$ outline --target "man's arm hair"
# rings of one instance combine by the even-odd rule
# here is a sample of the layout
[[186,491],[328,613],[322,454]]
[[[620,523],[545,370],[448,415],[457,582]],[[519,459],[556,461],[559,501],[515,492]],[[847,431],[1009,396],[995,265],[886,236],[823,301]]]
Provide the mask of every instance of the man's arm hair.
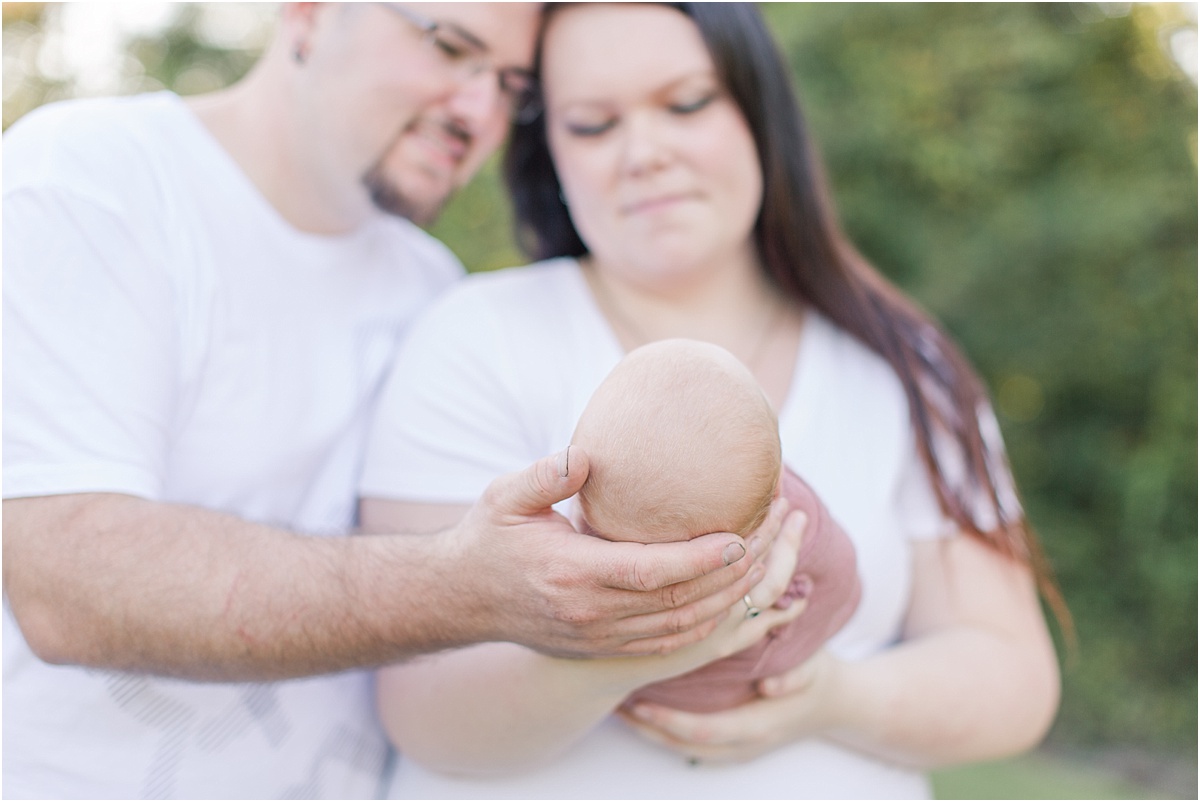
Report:
[[[435,535],[303,536],[198,507],[155,502],[120,494],[67,494],[4,501],[4,590],[16,620],[34,653],[47,662],[139,671],[198,680],[274,680],[384,664],[419,654],[481,641],[513,641],[553,655],[578,656],[665,653],[703,638],[763,573],[738,536],[720,532],[685,543],[654,544],[611,543],[576,533],[550,506],[574,494],[587,475],[587,455],[573,453],[570,477],[558,467],[564,456],[548,457],[523,470],[497,479],[457,525]],[[763,554],[784,523],[784,506],[750,539],[753,554]]]
[[13,613],[34,653],[47,662],[139,671],[199,680],[275,680],[380,664],[471,640],[471,634],[462,630],[453,641],[431,616],[414,615],[445,560],[439,557],[440,542],[434,537],[324,537],[302,536],[202,508],[155,502],[119,494],[80,494],[4,500],[4,589]]

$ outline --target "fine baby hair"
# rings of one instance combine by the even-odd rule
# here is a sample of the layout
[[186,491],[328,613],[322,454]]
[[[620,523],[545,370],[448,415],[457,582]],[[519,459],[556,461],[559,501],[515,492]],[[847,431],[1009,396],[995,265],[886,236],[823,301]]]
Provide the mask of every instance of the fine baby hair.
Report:
[[762,522],[777,491],[782,464],[777,420],[774,411],[750,371],[730,353],[715,345],[685,338],[657,341],[631,351],[596,390],[578,423],[572,441],[590,456],[591,470],[577,500],[588,530],[607,539],[653,541],[688,539],[720,530],[747,535]]
[[736,706],[757,697],[756,681],[781,673],[807,660],[848,621],[862,596],[854,545],[812,489],[782,463],[777,417],[751,372],[730,353],[714,345],[686,339],[661,340],[631,351],[611,372],[590,399],[571,440],[589,454],[590,473],[577,498],[577,523],[583,531],[609,539],[655,542],[688,539],[715,531],[732,531],[747,537],[762,521],[773,499],[781,494],[808,518],[792,581],[777,607],[805,600],[808,606],[799,618],[779,628],[748,649],[685,674],[638,690],[628,701],[651,701],[694,712],[711,712]]

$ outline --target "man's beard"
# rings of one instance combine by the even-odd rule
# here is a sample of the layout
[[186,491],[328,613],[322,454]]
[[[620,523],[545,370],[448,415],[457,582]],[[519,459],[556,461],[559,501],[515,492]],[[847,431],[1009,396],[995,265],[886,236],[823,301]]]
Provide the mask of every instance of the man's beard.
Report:
[[425,226],[434,222],[448,199],[448,195],[427,203],[421,203],[408,195],[386,176],[382,160],[371,167],[361,180],[368,191],[372,202],[377,208],[385,213],[405,218],[420,226]]

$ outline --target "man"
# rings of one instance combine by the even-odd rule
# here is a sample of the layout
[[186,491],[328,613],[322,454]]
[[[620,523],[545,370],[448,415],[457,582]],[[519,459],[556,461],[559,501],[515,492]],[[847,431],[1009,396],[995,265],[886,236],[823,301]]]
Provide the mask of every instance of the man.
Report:
[[[30,114],[5,135],[4,783],[8,796],[95,797],[362,797],[374,794],[386,757],[363,668],[473,641],[509,640],[557,655],[661,653],[703,637],[765,571],[733,534],[651,548],[578,536],[548,507],[578,490],[587,474],[587,456],[574,449],[496,481],[461,525],[437,535],[338,537],[353,526],[355,481],[373,397],[406,321],[461,269],[446,250],[399,216],[427,222],[502,140],[509,118],[523,109],[539,8],[525,4],[412,4],[286,5],[274,42],[250,76],[227,91],[186,101],[170,94],[59,104]],[[778,514],[749,548],[757,556],[781,524]]]

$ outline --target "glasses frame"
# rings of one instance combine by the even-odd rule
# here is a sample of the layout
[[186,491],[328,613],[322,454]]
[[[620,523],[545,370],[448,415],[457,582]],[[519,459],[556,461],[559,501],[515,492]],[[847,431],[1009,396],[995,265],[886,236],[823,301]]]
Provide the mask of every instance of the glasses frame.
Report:
[[542,112],[540,93],[537,81],[529,71],[516,67],[497,68],[491,61],[485,45],[465,30],[433,19],[412,10],[400,3],[384,2],[378,4],[406,20],[420,32],[423,40],[433,46],[444,58],[451,69],[466,70],[462,75],[462,80],[468,80],[488,71],[495,75],[501,93],[509,108],[509,120],[517,124],[526,124],[536,119]]

